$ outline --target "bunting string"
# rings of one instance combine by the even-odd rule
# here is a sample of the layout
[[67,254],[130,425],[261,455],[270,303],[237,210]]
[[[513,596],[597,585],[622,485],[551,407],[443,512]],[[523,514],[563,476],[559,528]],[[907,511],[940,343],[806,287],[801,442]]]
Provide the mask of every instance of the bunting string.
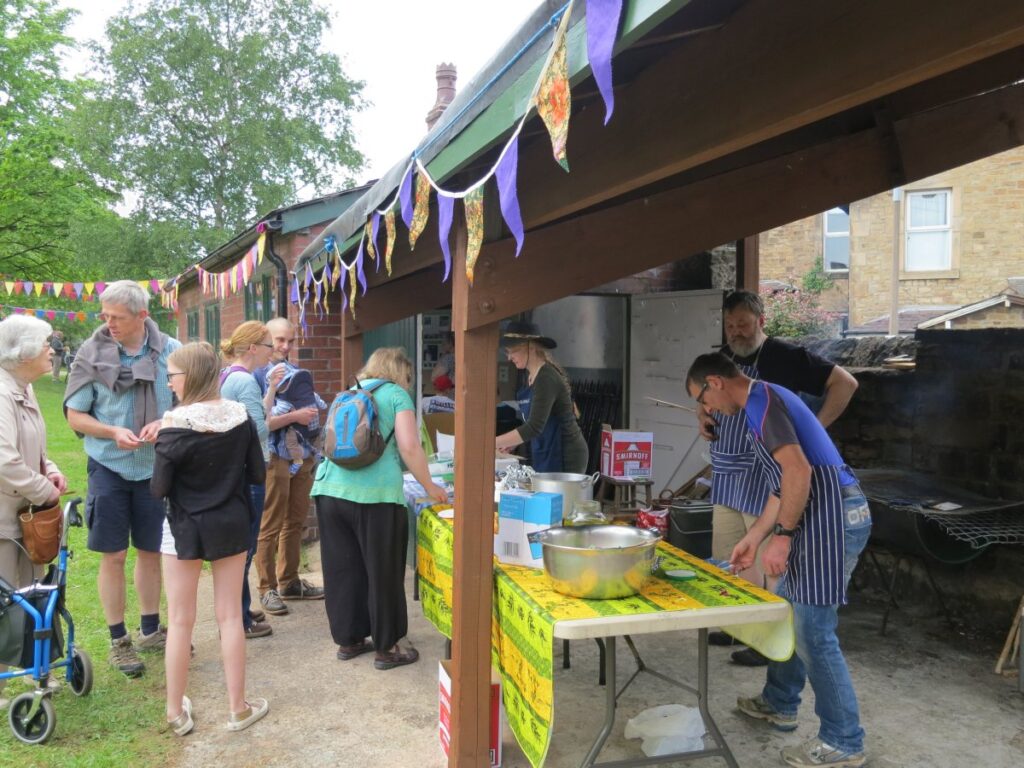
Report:
[[[468,233],[466,273],[472,285],[475,265],[483,242],[484,185],[492,178],[496,178],[501,215],[516,242],[515,257],[520,255],[524,240],[524,227],[517,193],[518,143],[524,124],[536,112],[549,132],[555,161],[568,172],[567,148],[571,98],[567,61],[567,34],[575,2],[571,0],[561,7],[461,109],[449,122],[457,122],[545,33],[554,28],[551,46],[528,101],[528,107],[513,128],[491,168],[463,190],[446,189],[431,176],[421,156],[440,134],[431,136],[413,152],[391,197],[383,206],[372,211],[360,231],[355,255],[348,262],[342,256],[341,245],[332,234],[326,237],[321,251],[334,259],[334,270],[324,268],[320,278],[313,277],[308,262],[304,293],[297,292],[298,277],[293,288],[293,301],[306,304],[311,279],[321,285],[341,284],[343,310],[351,307],[354,316],[357,285],[366,294],[364,257],[373,258],[379,271],[381,260],[390,277],[396,233],[396,214],[400,214],[408,233],[411,251],[425,229],[429,215],[429,196],[432,189],[438,196],[438,236],[445,263],[444,282],[450,278],[451,262],[449,238],[455,200],[462,199]],[[605,107],[604,124],[610,120],[614,109],[611,63],[622,13],[622,0],[586,0],[587,56]],[[385,237],[383,260],[377,240],[383,216]]]

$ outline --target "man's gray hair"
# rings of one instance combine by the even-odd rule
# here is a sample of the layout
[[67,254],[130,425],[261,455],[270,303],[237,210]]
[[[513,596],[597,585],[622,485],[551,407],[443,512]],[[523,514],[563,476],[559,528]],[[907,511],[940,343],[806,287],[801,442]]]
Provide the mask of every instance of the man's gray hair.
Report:
[[10,372],[23,362],[37,357],[48,344],[48,338],[52,332],[51,324],[32,316],[20,315],[12,315],[0,322],[0,367]]
[[150,297],[148,292],[133,280],[120,280],[107,285],[100,297],[100,302],[114,304],[126,307],[132,314],[137,314],[147,309]]

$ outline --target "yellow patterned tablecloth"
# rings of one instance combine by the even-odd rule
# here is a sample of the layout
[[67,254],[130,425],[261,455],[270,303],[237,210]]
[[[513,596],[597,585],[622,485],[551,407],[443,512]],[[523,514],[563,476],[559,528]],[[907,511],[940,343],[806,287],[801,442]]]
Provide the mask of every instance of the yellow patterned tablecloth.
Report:
[[[569,597],[553,591],[543,570],[495,563],[492,662],[502,675],[504,703],[510,727],[533,767],[542,765],[548,749],[553,718],[553,653],[556,621],[709,609],[707,626],[714,626],[714,609],[785,602],[778,597],[663,542],[657,548],[664,570],[683,568],[695,571],[696,578],[684,581],[653,577],[638,596],[614,600],[585,600]],[[450,520],[439,519],[436,507],[422,508],[417,527],[418,567],[423,614],[445,635],[451,637],[453,527]],[[728,632],[775,660],[787,660],[795,648],[791,617],[787,620],[728,626]]]

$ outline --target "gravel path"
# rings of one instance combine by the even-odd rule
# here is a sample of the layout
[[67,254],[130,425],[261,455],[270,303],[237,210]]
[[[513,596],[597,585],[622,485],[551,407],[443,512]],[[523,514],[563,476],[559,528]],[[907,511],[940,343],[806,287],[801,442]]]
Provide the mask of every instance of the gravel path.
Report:
[[[200,583],[200,611],[194,637],[196,653],[190,669],[189,694],[194,703],[196,729],[187,738],[179,765],[258,765],[303,768],[318,765],[353,766],[416,766],[420,768],[439,768],[446,764],[437,739],[437,661],[444,649],[443,639],[423,618],[415,603],[410,609],[410,641],[421,652],[420,663],[384,672],[374,670],[372,653],[344,663],[336,659],[322,601],[289,601],[290,615],[268,617],[275,634],[247,641],[247,693],[269,699],[270,711],[266,718],[242,733],[228,732],[223,726],[227,719],[227,704],[220,661],[217,629],[212,610],[212,579],[206,573]],[[312,560],[306,578],[320,585],[319,550],[314,546],[308,553]]]

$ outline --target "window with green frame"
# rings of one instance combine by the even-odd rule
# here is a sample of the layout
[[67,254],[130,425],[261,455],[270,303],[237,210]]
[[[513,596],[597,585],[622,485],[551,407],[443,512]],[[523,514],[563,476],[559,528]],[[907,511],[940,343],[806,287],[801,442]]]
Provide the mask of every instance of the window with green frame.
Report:
[[244,297],[244,316],[246,321],[256,320],[261,319],[260,314],[261,314],[256,292],[256,286],[255,281],[251,281],[248,285],[245,286],[243,291]]
[[266,323],[275,316],[274,299],[272,283],[272,276],[268,274],[262,277],[261,284],[262,306],[261,320]]
[[215,349],[219,349],[220,335],[220,308],[219,304],[213,304],[205,306],[204,313],[206,339]]
[[199,328],[199,309],[194,309],[186,312],[187,336],[187,341],[197,341],[200,339]]

